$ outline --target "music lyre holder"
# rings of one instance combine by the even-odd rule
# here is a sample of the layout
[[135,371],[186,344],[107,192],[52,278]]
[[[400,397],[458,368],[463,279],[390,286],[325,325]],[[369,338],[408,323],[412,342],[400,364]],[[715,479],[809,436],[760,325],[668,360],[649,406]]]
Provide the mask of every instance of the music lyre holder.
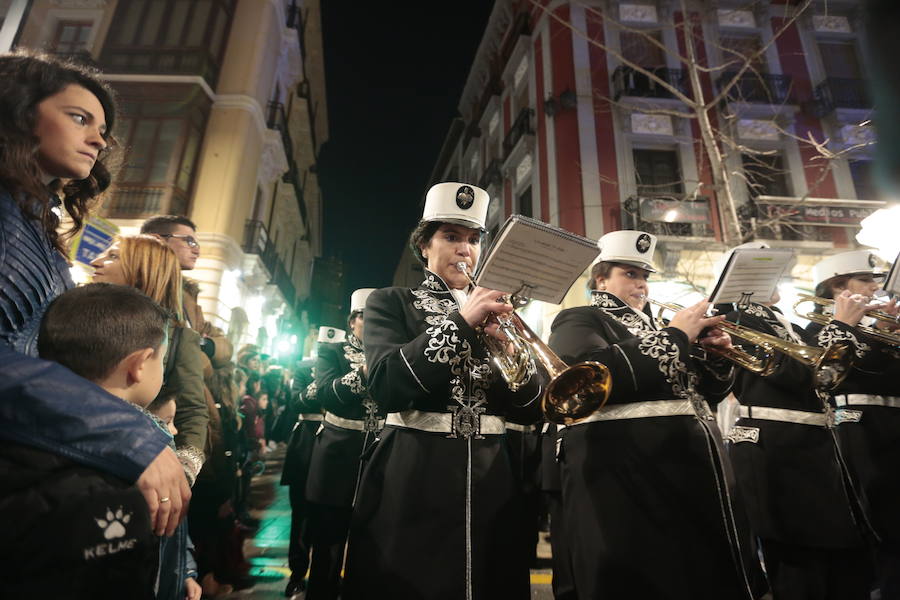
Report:
[[532,292],[535,286],[524,282],[522,282],[519,288],[510,296],[509,300],[514,308],[522,308],[530,302]]
[[755,292],[742,292],[740,298],[736,304],[737,309],[741,311],[745,310],[749,307],[752,302],[751,298]]

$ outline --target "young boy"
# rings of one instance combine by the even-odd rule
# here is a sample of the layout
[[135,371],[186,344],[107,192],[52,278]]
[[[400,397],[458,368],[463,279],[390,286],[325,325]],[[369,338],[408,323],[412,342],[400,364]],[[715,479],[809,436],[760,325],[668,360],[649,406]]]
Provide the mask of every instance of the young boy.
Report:
[[[74,462],[69,457],[13,443],[0,446],[0,543],[0,598],[152,598],[158,562],[158,540],[153,534],[146,500],[137,488],[113,476]],[[41,358],[55,361],[124,401],[144,408],[157,396],[162,383],[166,338],[167,312],[134,288],[107,284],[91,284],[62,293],[49,307],[41,323],[38,346]],[[0,386],[0,397],[7,398],[22,392],[12,381]],[[96,426],[112,428],[118,426],[114,420]],[[30,385],[42,385],[40,378],[29,377]],[[62,387],[54,393],[68,394]],[[65,421],[55,425],[65,429]]]

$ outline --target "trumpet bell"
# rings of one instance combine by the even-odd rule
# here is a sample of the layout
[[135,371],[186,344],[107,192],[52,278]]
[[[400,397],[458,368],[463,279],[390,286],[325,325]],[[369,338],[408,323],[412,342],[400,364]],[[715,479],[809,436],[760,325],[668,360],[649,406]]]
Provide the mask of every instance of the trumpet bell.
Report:
[[567,368],[555,376],[548,385],[542,401],[542,409],[546,419],[551,422],[559,424],[570,425],[587,417],[606,404],[611,391],[612,381],[608,368],[600,362],[586,361]]
[[853,356],[851,346],[849,342],[836,342],[824,349],[822,356],[815,361],[814,368],[815,383],[817,388],[828,391],[837,388],[849,374]]

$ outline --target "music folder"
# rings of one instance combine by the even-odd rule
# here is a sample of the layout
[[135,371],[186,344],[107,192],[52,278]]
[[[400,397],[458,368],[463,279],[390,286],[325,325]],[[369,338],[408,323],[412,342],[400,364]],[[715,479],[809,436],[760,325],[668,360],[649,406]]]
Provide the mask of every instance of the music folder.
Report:
[[724,303],[746,304],[750,302],[763,303],[770,301],[785,270],[794,258],[794,251],[790,249],[764,248],[760,249],[738,248],[733,251],[708,299],[712,305]]
[[557,304],[562,301],[570,287],[599,254],[599,249],[595,241],[531,218],[516,214],[509,217],[500,230],[480,264],[474,279],[478,286],[514,293],[524,286],[523,295],[531,299]]
[[898,262],[900,262],[900,255],[899,255],[892,264],[886,276],[883,287],[889,298],[894,298],[900,296],[900,268],[898,268]]

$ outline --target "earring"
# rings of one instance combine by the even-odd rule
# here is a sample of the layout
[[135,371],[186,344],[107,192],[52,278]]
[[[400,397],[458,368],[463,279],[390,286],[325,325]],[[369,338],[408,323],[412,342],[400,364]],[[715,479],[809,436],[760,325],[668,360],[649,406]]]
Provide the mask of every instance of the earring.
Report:
[[599,291],[606,291],[606,284],[604,283],[600,283],[598,286]]

